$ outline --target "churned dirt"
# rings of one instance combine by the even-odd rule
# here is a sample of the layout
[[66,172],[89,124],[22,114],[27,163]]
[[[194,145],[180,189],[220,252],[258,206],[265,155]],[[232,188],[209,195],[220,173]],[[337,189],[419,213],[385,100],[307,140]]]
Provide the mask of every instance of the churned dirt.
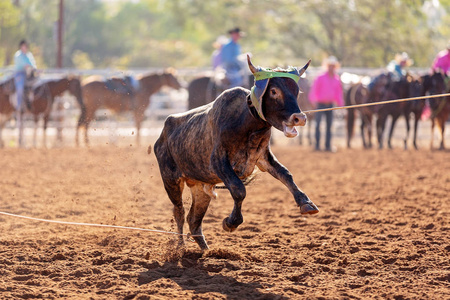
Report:
[[[204,231],[211,250],[201,254],[196,244],[187,241],[184,254],[175,250],[175,237],[145,232],[51,224],[14,218],[0,215],[0,299],[333,299],[450,299],[450,153],[425,150],[415,151],[391,150],[341,150],[337,153],[318,153],[299,146],[278,146],[273,149],[279,160],[289,168],[298,184],[322,210],[318,215],[302,217],[287,189],[268,174],[260,174],[256,182],[249,186],[243,207],[244,223],[232,234],[222,231],[222,219],[230,213],[233,204],[227,190],[220,190],[218,199],[212,203],[204,221]],[[0,151],[0,211],[54,220],[108,224],[167,230],[174,230],[171,213],[172,207],[163,188],[154,154],[147,155],[146,147],[100,147],[80,148],[23,150],[5,149]],[[186,190],[186,209],[190,204],[189,194]]]

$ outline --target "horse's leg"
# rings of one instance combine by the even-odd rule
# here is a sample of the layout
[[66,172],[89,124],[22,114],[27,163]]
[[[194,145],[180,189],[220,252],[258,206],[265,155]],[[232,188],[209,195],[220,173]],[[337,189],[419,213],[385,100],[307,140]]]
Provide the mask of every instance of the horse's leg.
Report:
[[413,140],[413,144],[415,149],[418,150],[418,147],[416,142],[417,136],[418,124],[420,117],[420,113],[419,115],[416,111],[414,114],[414,127]]
[[37,135],[39,119],[39,115],[37,114],[35,114],[34,117],[34,122],[33,139],[33,148],[37,148]]
[[410,118],[409,113],[405,113],[404,115],[406,124],[406,134],[404,142],[404,148],[406,151],[408,147],[407,145],[409,137],[410,129]]
[[84,127],[85,127],[84,135],[85,145],[88,146],[89,146],[88,128],[88,127],[90,123],[91,122],[86,122]]
[[354,109],[347,109],[347,148],[351,148],[351,140],[353,136],[355,119],[356,116],[355,115],[356,113]]
[[47,148],[47,137],[46,132],[49,119],[50,115],[48,114],[46,114],[45,116],[44,114],[43,123],[44,121],[43,126],[43,148]]
[[366,117],[366,124],[368,137],[368,148],[372,148],[372,138],[373,114],[367,114]]
[[16,111],[16,125],[18,129],[18,147],[22,148],[24,146],[24,142],[23,131],[24,131],[23,124],[23,113],[20,108],[18,109],[20,110]]
[[365,118],[366,117],[361,114],[361,123],[360,128],[361,134],[363,145],[363,146],[366,150],[368,147],[366,140],[366,137],[365,130],[367,127],[367,122]]
[[445,122],[447,118],[444,119],[444,114],[441,114],[437,116],[437,120],[438,126],[440,132],[440,136],[441,140],[439,149],[441,150],[445,150],[444,139],[445,126]]
[[216,198],[216,194],[214,190],[214,186],[210,185],[204,185],[200,183],[190,187],[192,195],[192,204],[189,212],[187,217],[187,221],[189,225],[191,234],[194,235],[201,235],[193,237],[202,250],[205,250],[209,249],[202,232],[202,221],[205,214],[209,205],[211,200]]
[[386,116],[384,115],[378,114],[378,117],[376,123],[377,133],[377,137],[378,141],[379,149],[382,149],[383,147],[383,135],[385,127],[386,120]]
[[390,129],[388,139],[388,145],[389,149],[392,149],[392,146],[391,141],[395,126],[396,122],[398,119],[399,115],[397,114],[393,115],[392,116],[392,120]]
[[432,118],[431,121],[431,134],[430,147],[431,151],[433,149],[434,137],[434,132],[435,122],[435,118]]

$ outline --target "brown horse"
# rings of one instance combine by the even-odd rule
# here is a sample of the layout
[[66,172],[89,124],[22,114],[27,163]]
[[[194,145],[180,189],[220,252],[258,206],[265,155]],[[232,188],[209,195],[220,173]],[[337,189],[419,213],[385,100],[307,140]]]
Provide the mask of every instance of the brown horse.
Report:
[[[350,87],[345,96],[345,105],[349,105],[362,104],[381,101],[384,95],[385,87],[388,83],[389,79],[388,75],[384,74],[379,74],[372,82],[372,86],[370,90],[361,83],[356,84]],[[361,134],[364,148],[372,148],[372,129],[373,117],[376,111],[376,109],[372,107],[363,107],[356,109],[347,109],[347,147],[351,149],[351,140],[353,136],[355,120],[356,120],[356,113],[358,110],[361,120]]]
[[15,93],[14,77],[10,77],[1,82],[0,83],[0,148],[4,147],[4,145],[2,137],[2,133],[4,126],[8,120],[12,117],[15,110],[14,106],[10,103],[10,96]]
[[[425,105],[425,101],[421,100],[416,100],[412,101],[406,103],[405,108],[405,112],[407,129],[410,128],[409,123],[409,118],[412,113],[414,116],[414,123],[413,144],[414,148],[418,151],[417,141],[418,122],[420,121]],[[424,76],[420,77],[412,77],[410,85],[410,96],[415,97],[424,95],[424,88],[423,86]],[[407,142],[409,135],[409,130],[408,130],[405,139],[405,150],[407,146]]]
[[[438,128],[440,132],[441,140],[439,150],[445,150],[444,137],[445,124],[450,114],[450,97],[438,97],[440,98],[429,99],[429,104],[432,111],[431,119],[432,123],[431,132],[431,137],[430,148],[433,149],[434,135],[434,128],[437,122]],[[446,93],[447,89],[445,75],[439,72],[436,72],[432,74],[425,76],[423,81],[424,89],[425,94],[434,95]]]
[[[396,122],[400,116],[404,116],[407,121],[409,118],[408,102],[402,102],[398,103],[382,104],[377,107],[377,120],[376,124],[379,149],[383,149],[383,135],[387,118],[391,115],[392,119],[387,142],[389,148],[392,149],[392,145],[391,142]],[[412,97],[420,95],[411,95],[410,85],[411,81],[411,76],[408,75],[397,81],[390,79],[386,87],[382,101]],[[406,122],[407,128],[407,133],[404,142],[404,148],[407,149],[407,139],[410,129],[409,122]]]
[[[117,92],[115,88],[108,88],[107,83],[98,76],[92,76],[84,80],[82,86],[83,96],[87,114],[80,116],[76,132],[76,144],[79,144],[78,139],[80,127],[84,126],[85,130],[85,143],[89,146],[88,127],[91,121],[94,120],[96,110],[102,107],[109,109],[115,113],[119,113],[129,111],[133,112],[137,129],[137,143],[140,144],[140,130],[141,124],[144,119],[144,114],[146,109],[150,103],[150,96],[159,91],[161,87],[166,86],[176,89],[182,88],[180,84],[172,72],[168,71],[161,74],[152,74],[138,77],[139,87],[135,92],[133,88],[124,89],[122,92]],[[122,83],[125,87],[128,84],[123,79],[117,78],[113,78],[111,83],[114,85]]]
[[36,148],[36,139],[38,122],[42,114],[44,120],[43,131],[43,146],[46,147],[46,130],[55,97],[59,96],[66,91],[70,92],[77,100],[81,109],[81,119],[85,113],[85,108],[82,96],[80,78],[73,76],[70,76],[59,79],[46,81],[33,87],[32,92],[32,99],[29,104],[29,111],[33,114],[35,125],[33,139],[33,144]]
[[[215,100],[218,95],[224,91],[227,85],[226,79],[221,80],[219,84],[214,77],[207,76],[203,76],[195,79],[190,82],[188,86],[188,109],[190,110],[209,103]],[[249,89],[253,86],[254,77],[251,73],[244,81],[243,87]]]

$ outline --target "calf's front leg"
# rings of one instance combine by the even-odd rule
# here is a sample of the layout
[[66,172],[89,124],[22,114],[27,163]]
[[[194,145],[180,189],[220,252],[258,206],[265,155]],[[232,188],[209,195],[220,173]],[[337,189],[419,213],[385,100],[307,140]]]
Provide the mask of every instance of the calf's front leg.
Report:
[[299,205],[301,214],[315,214],[319,212],[319,210],[315,204],[309,199],[307,195],[300,190],[293,180],[293,176],[292,175],[287,168],[282,165],[275,157],[269,149],[268,149],[263,158],[258,161],[257,165],[260,170],[269,172],[272,176],[282,182],[289,190],[293,195],[296,202]]
[[246,190],[245,186],[234,171],[227,156],[226,151],[216,150],[211,157],[211,164],[214,171],[217,175],[222,181],[226,187],[230,192],[234,201],[234,207],[230,215],[223,220],[223,229],[226,231],[231,232],[235,230],[239,225],[243,223],[243,218],[241,210],[243,200],[246,196]]

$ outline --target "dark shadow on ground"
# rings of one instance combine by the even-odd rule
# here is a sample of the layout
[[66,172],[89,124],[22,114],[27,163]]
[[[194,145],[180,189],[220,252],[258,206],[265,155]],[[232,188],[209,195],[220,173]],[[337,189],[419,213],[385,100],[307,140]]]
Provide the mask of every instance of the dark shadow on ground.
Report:
[[166,262],[162,265],[155,263],[147,267],[148,270],[139,274],[138,279],[139,286],[145,285],[162,278],[173,280],[177,284],[184,290],[193,290],[195,294],[214,293],[218,293],[227,297],[227,299],[279,299],[283,300],[288,298],[284,296],[271,293],[265,293],[261,291],[264,287],[259,282],[245,283],[241,282],[230,276],[219,274],[223,269],[234,270],[238,268],[238,263],[223,259],[215,261],[213,263],[202,260],[202,253],[198,252],[186,252],[179,261],[173,262]]

